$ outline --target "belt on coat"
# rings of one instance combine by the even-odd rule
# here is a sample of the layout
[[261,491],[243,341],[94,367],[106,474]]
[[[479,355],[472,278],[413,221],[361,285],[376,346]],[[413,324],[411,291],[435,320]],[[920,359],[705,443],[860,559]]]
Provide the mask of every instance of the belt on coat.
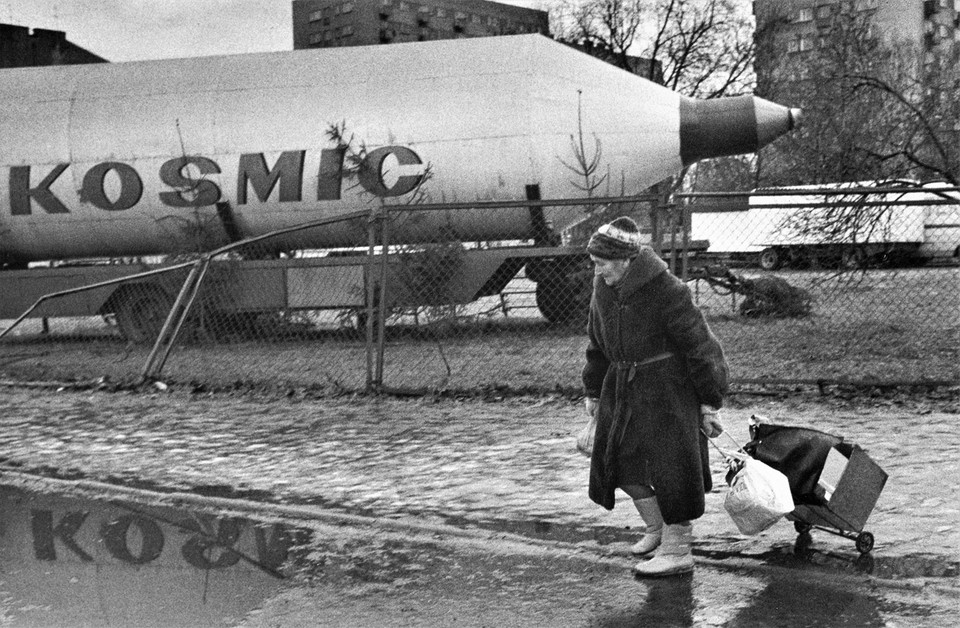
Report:
[[638,368],[644,367],[673,357],[675,353],[667,351],[646,359],[639,361],[617,361],[612,364],[617,370],[618,384],[619,386],[621,374],[626,370],[627,376],[626,382],[632,381]]
[[616,369],[615,402],[613,420],[608,436],[606,449],[604,453],[605,481],[609,484],[614,482],[615,466],[617,449],[625,436],[630,421],[631,409],[626,402],[626,387],[634,378],[638,369],[666,360],[674,356],[674,352],[665,352],[640,361],[617,361],[612,364]]

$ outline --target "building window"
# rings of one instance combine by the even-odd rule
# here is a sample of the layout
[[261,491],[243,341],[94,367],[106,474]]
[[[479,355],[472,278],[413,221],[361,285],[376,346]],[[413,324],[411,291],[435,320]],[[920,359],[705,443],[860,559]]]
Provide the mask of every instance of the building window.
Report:
[[813,8],[803,8],[799,10],[796,22],[807,22],[813,20]]
[[354,35],[354,30],[352,25],[344,25],[340,31],[341,37],[348,37]]
[[312,33],[309,38],[309,42],[312,46],[320,43],[326,39],[323,32],[319,32],[317,33]]
[[320,9],[316,11],[312,11],[309,15],[308,22],[314,22],[318,21],[322,19],[323,13]]
[[354,2],[347,2],[342,5],[341,14],[346,14],[352,12],[354,8],[353,3]]
[[821,5],[817,7],[817,19],[827,19],[831,17],[832,11],[832,5]]
[[428,25],[430,20],[431,14],[431,7],[424,5],[419,7],[417,17],[417,24],[422,27]]
[[439,7],[436,10],[436,16],[439,18],[445,18],[447,15],[446,9]]
[[788,53],[795,53],[799,51],[799,40],[795,38],[788,40],[787,49]]
[[804,52],[811,50],[813,47],[813,38],[808,35],[804,35],[800,37],[799,44],[799,51]]

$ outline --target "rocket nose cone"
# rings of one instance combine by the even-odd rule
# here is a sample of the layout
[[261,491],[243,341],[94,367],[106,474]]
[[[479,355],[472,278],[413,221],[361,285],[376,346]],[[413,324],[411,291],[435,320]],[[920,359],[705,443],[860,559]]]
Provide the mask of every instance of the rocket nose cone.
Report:
[[790,108],[751,95],[705,100],[680,98],[680,129],[681,159],[685,165],[700,159],[748,153],[756,151],[794,128],[799,121],[800,110]]
[[757,129],[757,149],[767,145],[777,138],[795,128],[799,122],[800,109],[790,108],[754,96],[754,101]]
[[790,129],[792,130],[797,128],[802,125],[802,121],[803,113],[802,109],[798,108],[790,108],[789,112],[790,118]]

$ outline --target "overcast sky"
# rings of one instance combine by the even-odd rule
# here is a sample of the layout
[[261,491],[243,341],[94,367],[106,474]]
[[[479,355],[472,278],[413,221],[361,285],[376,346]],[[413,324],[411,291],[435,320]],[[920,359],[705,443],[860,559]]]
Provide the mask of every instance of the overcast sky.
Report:
[[[70,41],[114,62],[150,59],[283,50],[292,50],[291,0],[0,0],[0,22],[24,26],[65,31]],[[536,8],[544,6],[543,0],[498,0],[503,3]]]

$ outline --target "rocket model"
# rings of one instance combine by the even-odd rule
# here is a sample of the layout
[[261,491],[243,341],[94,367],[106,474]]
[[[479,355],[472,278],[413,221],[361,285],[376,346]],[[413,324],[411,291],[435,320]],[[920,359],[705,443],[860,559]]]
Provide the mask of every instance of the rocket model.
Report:
[[[636,194],[698,159],[756,151],[793,127],[797,111],[750,96],[705,101],[693,100],[539,35],[518,36],[126,63],[2,70],[0,85],[0,264],[77,257],[137,256],[190,250],[196,238],[189,225],[206,225],[208,246],[368,208],[375,204],[430,203],[523,200],[530,186],[538,186],[542,199],[583,197],[573,146],[581,139],[610,187],[593,190],[594,195]],[[413,212],[392,234],[392,241],[429,242],[441,227],[465,240],[524,239],[532,233],[530,212],[521,207],[467,211]],[[346,221],[311,231],[309,249],[365,244],[366,230]],[[546,219],[558,229],[582,216],[582,207],[547,207]],[[221,224],[224,207],[229,211],[230,225]]]

